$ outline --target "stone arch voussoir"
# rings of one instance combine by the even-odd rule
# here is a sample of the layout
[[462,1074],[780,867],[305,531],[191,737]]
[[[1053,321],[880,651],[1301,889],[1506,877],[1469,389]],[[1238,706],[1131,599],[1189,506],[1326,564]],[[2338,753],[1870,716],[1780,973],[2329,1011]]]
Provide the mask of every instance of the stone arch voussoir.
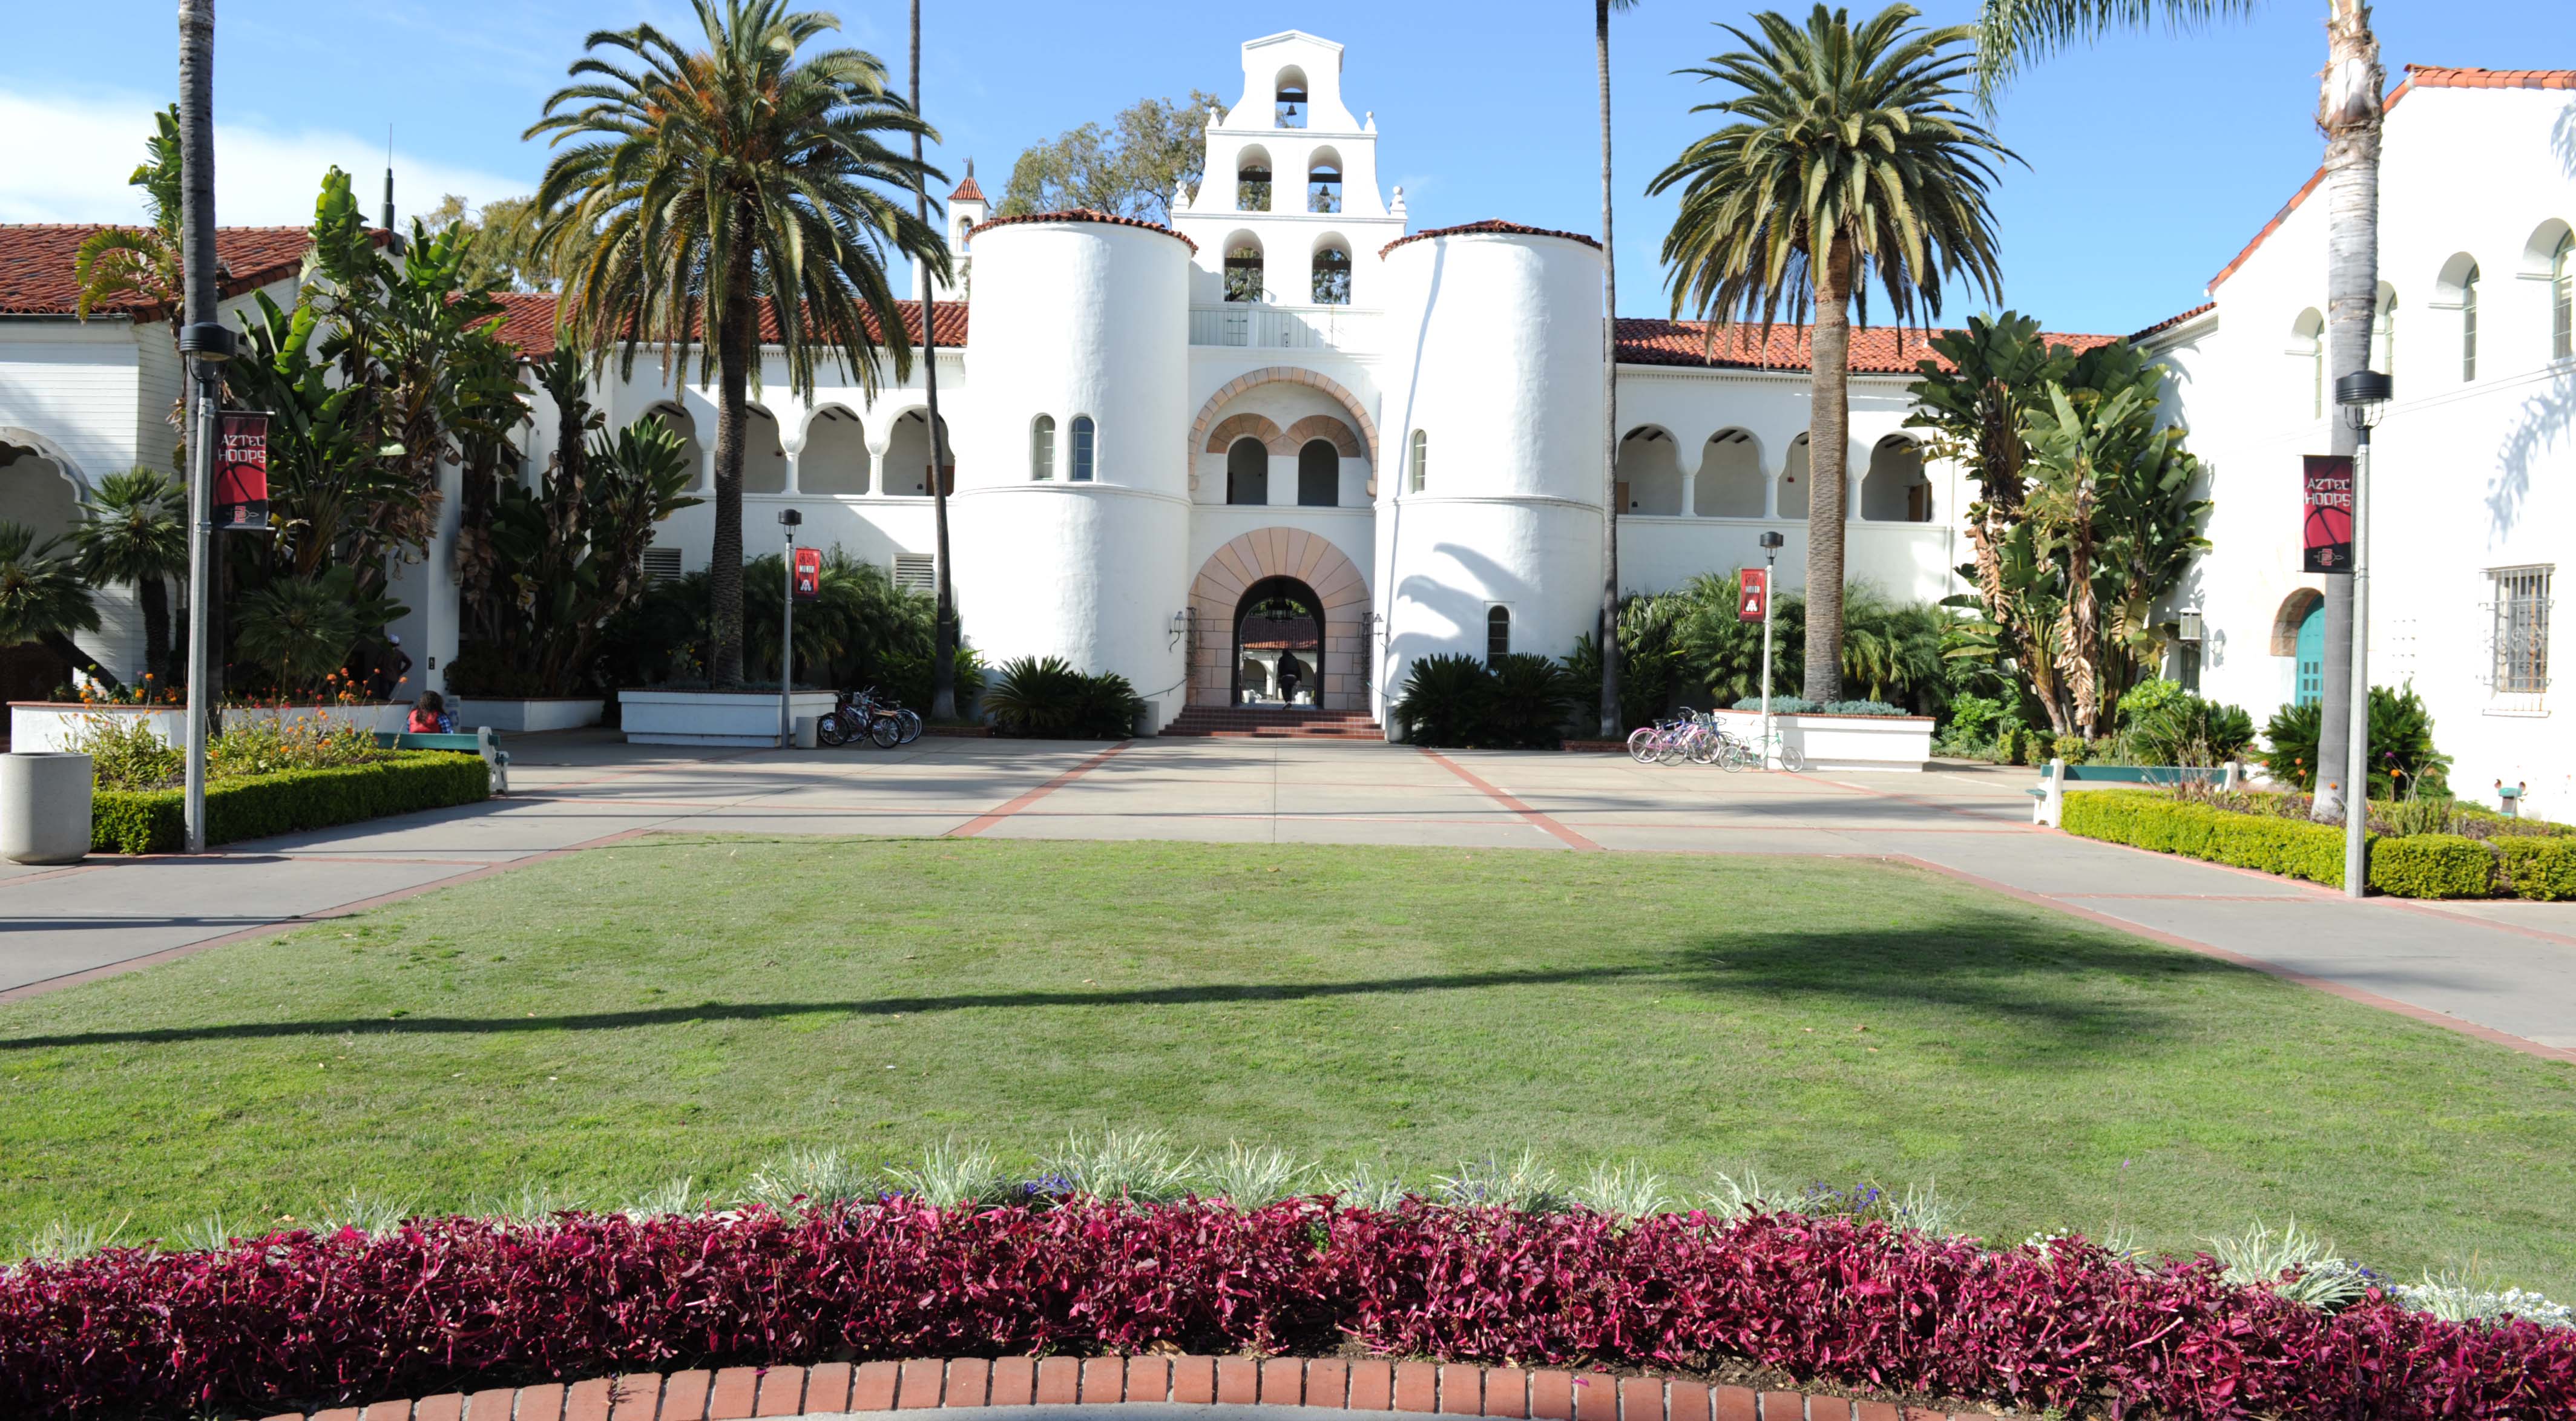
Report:
[[[1233,379],[1213,393],[1199,411],[1188,434],[1188,452],[1193,461],[1200,452],[1223,452],[1211,439],[1211,426],[1222,407],[1243,393],[1266,383],[1281,382],[1305,385],[1332,397],[1348,411],[1359,433],[1359,440],[1372,467],[1371,487],[1379,460],[1379,435],[1373,419],[1355,394],[1334,380],[1315,371],[1289,366],[1272,366],[1253,370]],[[1346,457],[1358,457],[1359,451],[1345,450]],[[1312,420],[1300,421],[1300,429]]]
[[1245,593],[1256,583],[1275,576],[1304,582],[1322,604],[1324,650],[1319,704],[1323,709],[1366,710],[1364,613],[1370,609],[1370,594],[1362,570],[1327,539],[1299,528],[1267,527],[1243,534],[1217,549],[1200,568],[1189,595],[1197,630],[1191,651],[1190,703],[1222,706],[1231,702],[1235,653],[1233,618]]

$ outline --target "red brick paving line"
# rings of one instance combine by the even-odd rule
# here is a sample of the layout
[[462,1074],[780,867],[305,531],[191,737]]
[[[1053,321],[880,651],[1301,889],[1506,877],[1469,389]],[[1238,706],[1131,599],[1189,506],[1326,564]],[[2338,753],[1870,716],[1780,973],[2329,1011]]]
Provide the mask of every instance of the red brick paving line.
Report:
[[1132,742],[1122,741],[1092,756],[1065,772],[950,831],[945,837],[976,837],[1053,792],[1096,768],[1127,748]]
[[1891,1403],[1659,1378],[1377,1359],[1206,1357],[1019,1357],[769,1367],[645,1374],[426,1398],[276,1415],[268,1421],[752,1421],[756,1418],[955,1407],[1173,1402],[1387,1411],[1548,1421],[1995,1421],[1987,1412],[1950,1414]]
[[1424,749],[1421,753],[1523,819],[1527,823],[1546,832],[1571,848],[1583,851],[1604,851],[1603,846],[1488,782],[1436,751]]
[[2117,930],[2275,976],[2286,981],[2539,1058],[2576,1063],[2576,1048],[2555,1047],[2344,984],[2082,907],[2065,899],[2019,888],[1910,855],[1886,855],[1888,861],[1910,865],[1999,894],[2081,918]]

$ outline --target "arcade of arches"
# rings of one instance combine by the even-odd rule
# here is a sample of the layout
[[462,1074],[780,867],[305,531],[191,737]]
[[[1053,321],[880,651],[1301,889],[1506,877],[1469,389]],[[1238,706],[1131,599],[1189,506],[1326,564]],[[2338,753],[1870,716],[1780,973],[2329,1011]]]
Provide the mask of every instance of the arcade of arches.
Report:
[[1325,539],[1295,528],[1269,527],[1247,533],[1220,547],[1201,568],[1192,586],[1191,705],[1230,706],[1249,699],[1338,710],[1365,710],[1367,697],[1364,622],[1370,599],[1361,570]]

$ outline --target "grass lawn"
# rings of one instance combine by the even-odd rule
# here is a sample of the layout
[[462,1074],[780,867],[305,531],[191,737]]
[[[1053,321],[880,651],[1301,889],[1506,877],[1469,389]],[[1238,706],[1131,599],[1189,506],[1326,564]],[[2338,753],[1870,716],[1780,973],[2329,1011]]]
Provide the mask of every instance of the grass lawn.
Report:
[[2459,1267],[2566,1297],[2576,1281],[2576,1072],[1903,868],[1851,861],[1370,848],[663,838],[582,854],[315,927],[0,1009],[0,1248],[57,1219],[125,1225],[130,1240],[200,1220],[303,1217],[354,1188],[437,1211],[494,1202],[537,1180],[611,1206],[681,1174],[724,1190],[788,1147],[835,1144],[892,1161],[953,1134],[1026,1158],[1075,1129],[1152,1125],[1186,1145],[1271,1142],[1337,1163],[1368,1159],[1424,1183],[1462,1158],[1536,1151],[1563,1170],[1633,1156],[1682,1185],[1752,1164],[1771,1182],[1926,1182],[1967,1201],[1970,1226],[1997,1240],[2052,1226],[2126,1229],[2163,1248],[2291,1215],[2382,1268]]

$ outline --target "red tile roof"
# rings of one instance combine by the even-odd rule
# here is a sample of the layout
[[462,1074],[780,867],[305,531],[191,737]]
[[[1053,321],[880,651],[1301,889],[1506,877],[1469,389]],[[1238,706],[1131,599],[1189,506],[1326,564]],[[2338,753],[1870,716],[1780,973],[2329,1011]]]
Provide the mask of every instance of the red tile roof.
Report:
[[[139,231],[141,224],[40,224],[36,225],[0,225],[0,315],[72,315],[78,302],[73,272],[78,247],[92,235],[113,225]],[[232,297],[296,274],[310,240],[302,227],[219,227],[216,238],[221,297]],[[105,308],[149,319],[160,313],[131,293]]]
[[1427,230],[1399,238],[1381,248],[1380,257],[1397,248],[1414,242],[1453,235],[1490,234],[1554,237],[1574,241],[1598,249],[1600,244],[1593,236],[1575,232],[1539,228],[1497,219],[1489,219],[1472,223]]
[[2197,306],[2164,319],[2129,335],[2126,339],[2133,343],[2183,324],[2215,308],[2215,302],[2205,302]]
[[[505,311],[500,336],[530,359],[544,356],[556,349],[558,296],[551,293],[499,293]],[[966,343],[969,329],[969,308],[964,302],[940,302],[935,309],[938,346],[961,349]],[[899,302],[906,333],[917,348],[923,337],[919,302]],[[763,343],[775,343],[777,328],[766,305],[760,310]],[[879,333],[872,321],[867,328],[872,339]]]
[[950,195],[950,201],[961,201],[986,202],[986,196],[974,177],[971,160],[965,177]]
[[[1622,317],[1617,323],[1620,364],[1804,370],[1810,366],[1811,327],[1784,324],[1774,327],[1765,343],[1759,325],[1739,325],[1719,329],[1711,346],[1707,322]],[[1875,325],[1852,330],[1849,368],[1855,373],[1912,375],[1919,361],[1931,360],[1943,369],[1949,366],[1930,346],[1929,332]],[[2045,333],[2045,340],[2080,352],[2120,340],[2108,335]]]
[[1194,254],[1199,249],[1194,241],[1169,227],[1140,219],[1088,209],[1073,209],[993,218],[970,229],[967,235],[969,239],[989,229],[1007,225],[1038,223],[1093,223],[1134,227],[1164,234],[1184,242]]
[[[2576,89],[2576,70],[2497,70],[2415,65],[2405,65],[2406,78],[2393,90],[2383,104],[2383,113],[2391,110],[2415,88],[2521,89]],[[2261,245],[2320,185],[2325,174],[2322,165],[2224,268],[2207,285],[2211,293],[2245,263]]]

